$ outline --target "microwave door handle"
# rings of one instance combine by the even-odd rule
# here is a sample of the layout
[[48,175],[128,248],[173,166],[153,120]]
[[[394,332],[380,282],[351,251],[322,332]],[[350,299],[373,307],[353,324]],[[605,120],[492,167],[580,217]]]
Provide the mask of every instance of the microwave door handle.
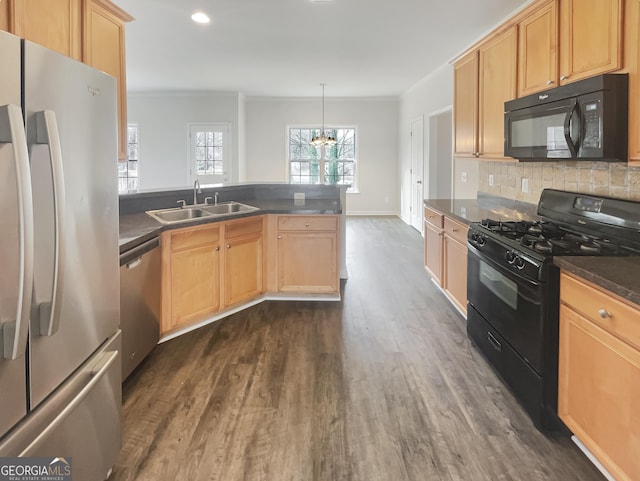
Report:
[[572,158],[576,158],[577,154],[578,144],[573,142],[572,133],[572,123],[574,115],[578,110],[578,104],[576,99],[573,99],[571,104],[570,109],[565,118],[564,125],[564,134],[565,140],[570,151]]
[[19,241],[18,254],[20,259],[19,286],[18,301],[16,307],[16,320],[0,324],[0,357],[9,360],[15,360],[25,355],[27,342],[33,284],[34,242],[34,229],[32,191],[28,150],[25,129],[21,107],[10,104],[0,107],[0,144],[7,143],[12,143],[18,196],[17,203],[19,222]]

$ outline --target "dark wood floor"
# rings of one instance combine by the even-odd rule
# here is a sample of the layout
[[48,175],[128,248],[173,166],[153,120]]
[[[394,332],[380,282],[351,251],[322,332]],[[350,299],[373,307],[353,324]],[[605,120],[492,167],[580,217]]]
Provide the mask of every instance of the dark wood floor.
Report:
[[604,479],[566,437],[541,435],[466,336],[464,321],[435,288],[422,268],[422,237],[397,218],[349,218],[347,225],[347,258],[350,276],[341,303],[299,302],[267,302],[159,346],[124,386],[124,445],[111,480],[145,480],[231,481],[240,480],[289,481],[521,480],[598,481]]

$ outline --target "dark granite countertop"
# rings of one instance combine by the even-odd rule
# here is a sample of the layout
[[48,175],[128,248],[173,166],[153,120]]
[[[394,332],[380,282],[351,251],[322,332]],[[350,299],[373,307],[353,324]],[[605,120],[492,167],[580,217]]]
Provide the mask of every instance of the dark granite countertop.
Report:
[[339,201],[328,199],[307,199],[303,201],[295,201],[291,199],[248,199],[241,202],[256,207],[260,210],[230,215],[206,217],[193,221],[180,222],[172,224],[162,224],[143,212],[121,214],[119,225],[120,229],[119,236],[120,254],[141,244],[167,230],[215,222],[225,221],[237,218],[266,214],[305,214],[309,215],[316,214],[342,214],[342,209]]
[[490,218],[496,220],[540,220],[536,213],[537,209],[536,205],[499,197],[492,196],[479,193],[477,199],[428,199],[424,201],[425,205],[467,224],[480,221],[486,218]]
[[640,261],[640,256],[624,257],[565,256],[564,256],[553,257],[554,264],[567,271],[583,278],[588,281],[636,304],[640,305]]

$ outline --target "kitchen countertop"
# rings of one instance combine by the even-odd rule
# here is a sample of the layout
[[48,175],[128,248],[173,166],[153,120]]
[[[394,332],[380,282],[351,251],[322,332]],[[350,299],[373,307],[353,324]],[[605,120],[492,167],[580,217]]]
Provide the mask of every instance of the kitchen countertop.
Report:
[[526,203],[509,199],[487,195],[479,193],[477,199],[428,199],[424,201],[425,206],[432,208],[448,216],[467,224],[480,221],[486,218],[505,221],[510,220],[525,220],[530,221],[539,219],[536,213],[537,209],[536,205]]
[[640,256],[624,257],[565,256],[564,256],[553,257],[554,264],[563,269],[634,303],[640,305],[640,263]]
[[304,214],[308,215],[319,214],[342,214],[342,209],[339,201],[328,199],[308,199],[304,201],[295,201],[291,199],[253,199],[251,200],[242,200],[241,202],[258,208],[260,210],[229,215],[204,217],[194,221],[179,222],[171,224],[163,224],[157,221],[144,212],[121,214],[119,225],[119,238],[120,254],[135,247],[167,230],[229,220],[237,218],[266,214]]

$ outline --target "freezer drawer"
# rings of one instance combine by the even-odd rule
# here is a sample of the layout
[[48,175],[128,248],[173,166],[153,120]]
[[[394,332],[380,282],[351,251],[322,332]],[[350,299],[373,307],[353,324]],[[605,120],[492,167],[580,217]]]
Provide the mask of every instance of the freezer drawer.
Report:
[[120,304],[121,316],[120,327],[122,331],[122,376],[123,382],[156,345],[159,339],[159,329],[161,302],[161,256],[159,238],[154,238],[139,246],[122,254],[120,258]]
[[101,481],[107,478],[121,446],[121,372],[120,359],[121,333],[119,331],[107,341],[68,379],[54,392],[0,444],[0,456],[55,457],[72,458],[73,479],[85,481]]

